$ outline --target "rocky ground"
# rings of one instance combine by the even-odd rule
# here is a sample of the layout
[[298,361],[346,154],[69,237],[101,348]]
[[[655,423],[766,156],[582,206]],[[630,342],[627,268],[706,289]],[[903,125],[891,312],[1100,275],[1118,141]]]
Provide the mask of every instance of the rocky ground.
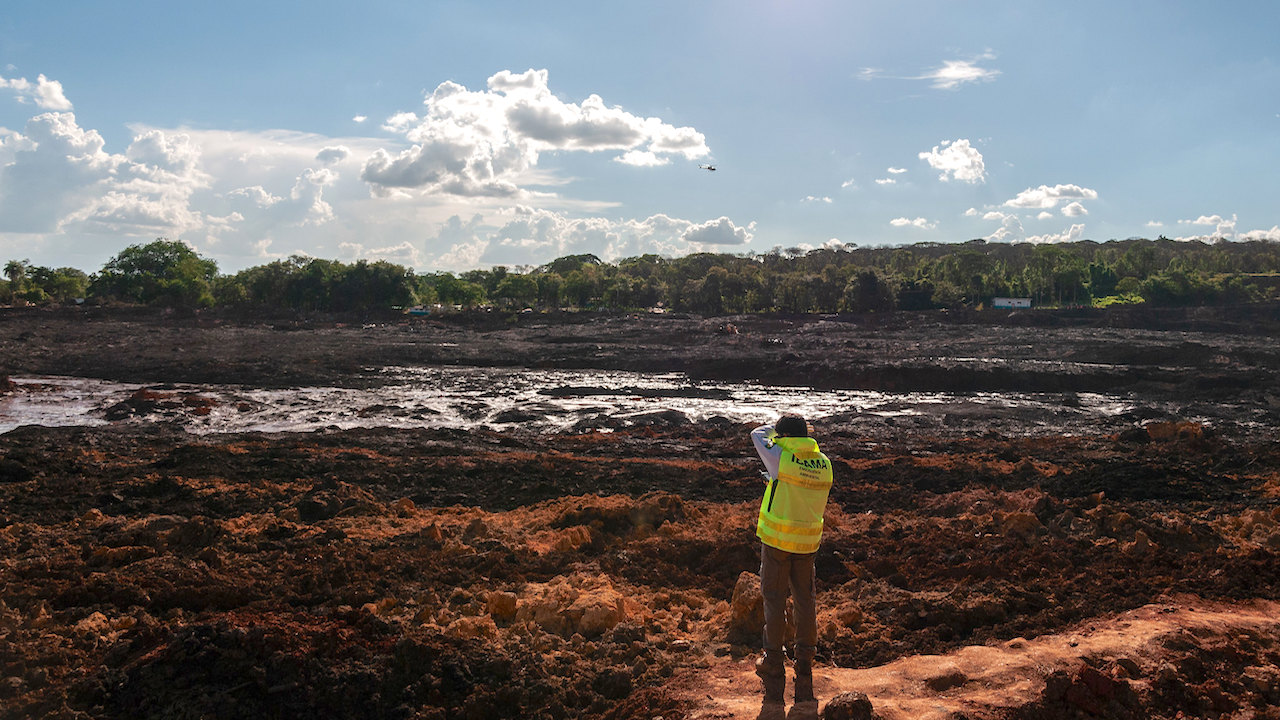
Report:
[[[758,650],[757,542],[752,529],[760,482],[746,424],[713,421],[693,426],[674,418],[638,426],[546,436],[513,430],[370,429],[286,434],[189,435],[172,423],[121,423],[92,428],[22,427],[0,436],[0,718],[322,717],[331,718],[715,718],[714,679]],[[136,313],[13,311],[0,316],[0,373],[74,375],[152,383],[237,383],[260,386],[375,381],[366,368],[434,363],[613,368],[840,387],[1130,393],[1166,399],[1188,416],[1133,417],[1124,432],[1010,437],[969,422],[897,426],[849,417],[815,418],[820,443],[837,468],[820,558],[820,669],[832,676],[986,647],[1018,650],[1156,606],[1204,606],[1251,622],[1186,625],[1158,637],[1159,650],[1118,657],[1085,650],[1063,669],[1029,663],[1024,685],[994,710],[969,705],[964,717],[1280,717],[1280,621],[1259,620],[1258,604],[1280,591],[1280,452],[1276,444],[1277,310],[1267,306],[1240,313],[933,315],[880,318],[489,317],[422,321],[245,320]],[[1248,407],[1248,418],[1208,425],[1190,419],[1198,403]],[[975,685],[968,674],[920,686],[922,696],[954,696]],[[155,390],[156,396],[198,414],[203,406]]]

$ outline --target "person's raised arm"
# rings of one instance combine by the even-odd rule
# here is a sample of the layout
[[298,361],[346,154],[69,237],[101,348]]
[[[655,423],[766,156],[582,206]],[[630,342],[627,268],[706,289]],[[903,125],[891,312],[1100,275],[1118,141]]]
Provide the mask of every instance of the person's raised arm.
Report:
[[773,440],[776,435],[773,425],[767,424],[758,427],[751,432],[751,437],[759,455],[766,468],[769,480],[777,478],[781,458],[782,450]]

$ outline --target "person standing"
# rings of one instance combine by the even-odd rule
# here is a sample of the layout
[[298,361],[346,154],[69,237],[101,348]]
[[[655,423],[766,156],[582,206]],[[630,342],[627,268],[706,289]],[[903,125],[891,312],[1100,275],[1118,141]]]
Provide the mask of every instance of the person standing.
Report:
[[773,425],[762,425],[751,432],[751,438],[766,468],[767,484],[760,508],[756,533],[761,541],[761,590],[764,602],[763,655],[756,662],[756,672],[764,681],[766,701],[782,702],[785,688],[784,642],[786,598],[792,597],[796,625],[795,662],[795,702],[813,701],[812,668],[817,642],[815,556],[821,542],[824,510],[833,481],[832,464],[819,450],[808,423],[799,415],[785,414]]

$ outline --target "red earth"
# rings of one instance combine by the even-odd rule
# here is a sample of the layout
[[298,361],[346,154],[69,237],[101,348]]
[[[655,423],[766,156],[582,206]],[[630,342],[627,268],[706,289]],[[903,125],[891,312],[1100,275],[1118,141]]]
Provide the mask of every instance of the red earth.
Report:
[[[364,367],[450,363],[516,367],[599,367],[833,387],[1000,392],[1109,392],[1147,402],[1144,411],[1092,434],[1002,434],[975,417],[946,422],[946,410],[906,426],[853,415],[814,419],[817,439],[837,468],[819,566],[818,705],[762,707],[750,663],[759,646],[758,547],[752,528],[760,487],[748,424],[658,417],[636,425],[552,435],[478,428],[364,429],[192,436],[173,423],[124,421],[93,427],[20,427],[0,437],[0,718],[695,718],[840,716],[852,691],[863,692],[879,717],[1068,718],[1280,717],[1280,617],[1280,448],[1276,444],[1276,310],[1261,307],[1252,326],[1227,313],[930,315],[878,318],[486,317],[408,321],[258,320],[121,311],[11,311],[0,316],[0,374],[98,377],[156,384],[149,399],[200,413],[199,392],[167,390],[163,383],[238,383],[252,387],[372,382]],[[1204,423],[1197,407],[1231,407]]]

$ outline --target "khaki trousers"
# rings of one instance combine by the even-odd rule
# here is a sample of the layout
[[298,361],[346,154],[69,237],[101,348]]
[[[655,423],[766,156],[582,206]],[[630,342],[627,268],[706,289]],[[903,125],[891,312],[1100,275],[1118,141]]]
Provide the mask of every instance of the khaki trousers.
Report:
[[763,634],[764,651],[769,654],[777,653],[781,656],[784,641],[786,600],[791,595],[796,626],[796,659],[812,659],[816,650],[817,633],[816,620],[816,578],[814,560],[816,553],[794,554],[762,544],[760,577],[765,619]]

